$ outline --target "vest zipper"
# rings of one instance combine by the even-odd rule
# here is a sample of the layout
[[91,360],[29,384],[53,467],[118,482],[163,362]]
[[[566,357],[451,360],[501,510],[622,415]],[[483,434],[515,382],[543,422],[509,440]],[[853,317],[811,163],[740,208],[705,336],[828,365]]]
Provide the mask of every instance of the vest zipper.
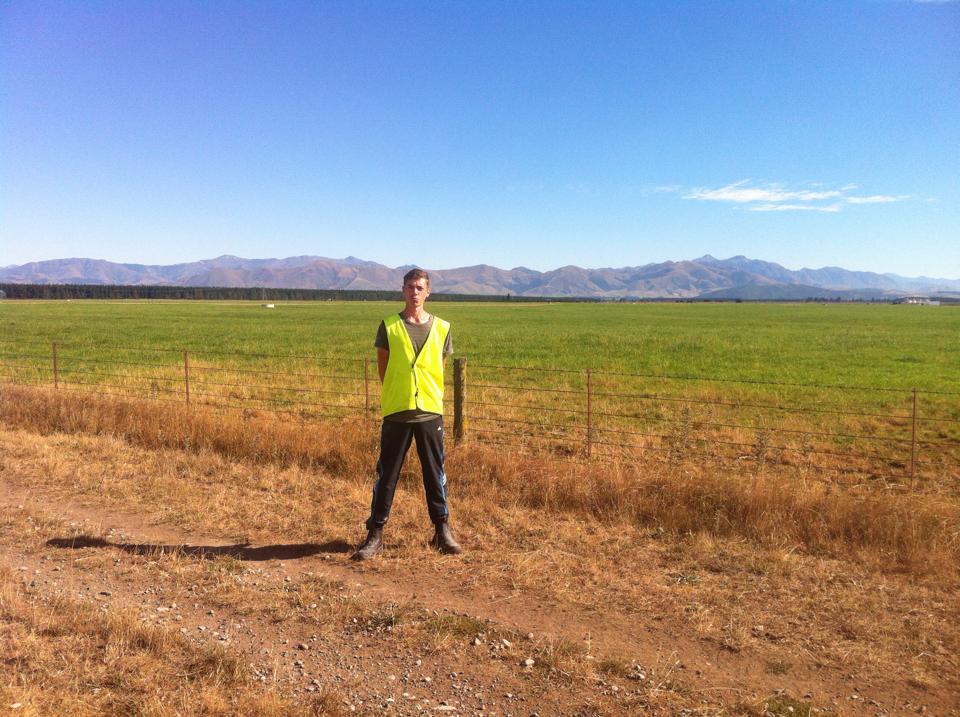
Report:
[[[427,343],[430,339],[435,327],[436,326],[431,326],[426,338],[418,354],[416,351],[411,366],[411,370],[413,375],[414,389],[414,399],[416,409],[423,410],[419,403],[419,387],[415,366],[420,354],[427,348]],[[407,332],[407,339],[412,349],[412,343],[409,338],[409,334]],[[406,333],[406,327],[402,327]]]
[[417,409],[420,409],[419,402],[419,388],[415,366],[417,357],[416,356],[411,364],[411,368],[413,376],[414,388],[415,388],[414,393],[415,405]]

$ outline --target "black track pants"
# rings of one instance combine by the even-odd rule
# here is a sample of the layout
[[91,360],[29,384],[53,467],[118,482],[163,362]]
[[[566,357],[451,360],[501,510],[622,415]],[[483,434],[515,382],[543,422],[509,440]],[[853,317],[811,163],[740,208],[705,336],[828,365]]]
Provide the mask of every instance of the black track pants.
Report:
[[388,520],[402,464],[411,443],[415,438],[418,455],[423,469],[423,478],[427,507],[431,521],[437,523],[446,520],[448,513],[446,497],[446,479],[444,467],[443,418],[439,416],[433,420],[415,423],[398,423],[384,420],[382,424],[380,450],[380,457],[377,464],[377,479],[373,490],[371,514],[366,524],[368,530],[376,526],[383,526]]

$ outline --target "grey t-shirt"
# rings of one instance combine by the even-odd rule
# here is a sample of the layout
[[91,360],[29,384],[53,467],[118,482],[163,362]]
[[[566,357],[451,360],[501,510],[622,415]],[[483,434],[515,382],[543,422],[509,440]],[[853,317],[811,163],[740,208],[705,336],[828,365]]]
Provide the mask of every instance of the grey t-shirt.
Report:
[[[421,324],[409,321],[400,314],[401,318],[409,336],[416,356],[418,356],[433,326],[435,316],[431,315],[427,321]],[[417,422],[423,422],[436,419],[439,414],[423,411],[419,409],[407,410],[388,415],[384,419],[394,422],[412,423]],[[389,351],[389,344],[384,322],[381,320],[375,340],[374,346]],[[453,353],[452,338],[452,331],[448,331],[443,350],[443,357],[448,356]]]

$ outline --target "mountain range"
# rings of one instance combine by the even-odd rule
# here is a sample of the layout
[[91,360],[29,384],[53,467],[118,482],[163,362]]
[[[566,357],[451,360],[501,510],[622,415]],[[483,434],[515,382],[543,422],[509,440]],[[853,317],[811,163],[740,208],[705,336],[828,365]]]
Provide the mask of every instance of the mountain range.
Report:
[[[545,272],[519,267],[507,270],[484,264],[444,270],[430,270],[432,291],[458,294],[606,298],[711,298],[721,299],[886,298],[911,294],[947,294],[960,292],[960,280],[904,276],[847,270],[839,267],[790,270],[778,264],[737,256],[721,260],[708,255],[691,260],[661,262],[632,267],[587,269],[571,265]],[[334,259],[315,256],[301,256],[278,259],[247,259],[226,255],[212,259],[171,265],[122,264],[87,258],[49,260],[0,268],[0,283],[194,286],[199,287],[258,287],[315,289],[398,290],[409,266],[391,267],[353,257]]]

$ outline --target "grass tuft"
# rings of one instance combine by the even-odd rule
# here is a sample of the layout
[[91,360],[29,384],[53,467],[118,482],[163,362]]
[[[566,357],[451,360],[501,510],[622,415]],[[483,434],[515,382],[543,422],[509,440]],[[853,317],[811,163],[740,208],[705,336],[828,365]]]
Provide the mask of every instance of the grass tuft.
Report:
[[450,637],[460,639],[465,639],[481,635],[485,635],[490,632],[490,625],[479,619],[467,615],[453,614],[440,614],[428,618],[424,623],[425,629],[440,637]]

